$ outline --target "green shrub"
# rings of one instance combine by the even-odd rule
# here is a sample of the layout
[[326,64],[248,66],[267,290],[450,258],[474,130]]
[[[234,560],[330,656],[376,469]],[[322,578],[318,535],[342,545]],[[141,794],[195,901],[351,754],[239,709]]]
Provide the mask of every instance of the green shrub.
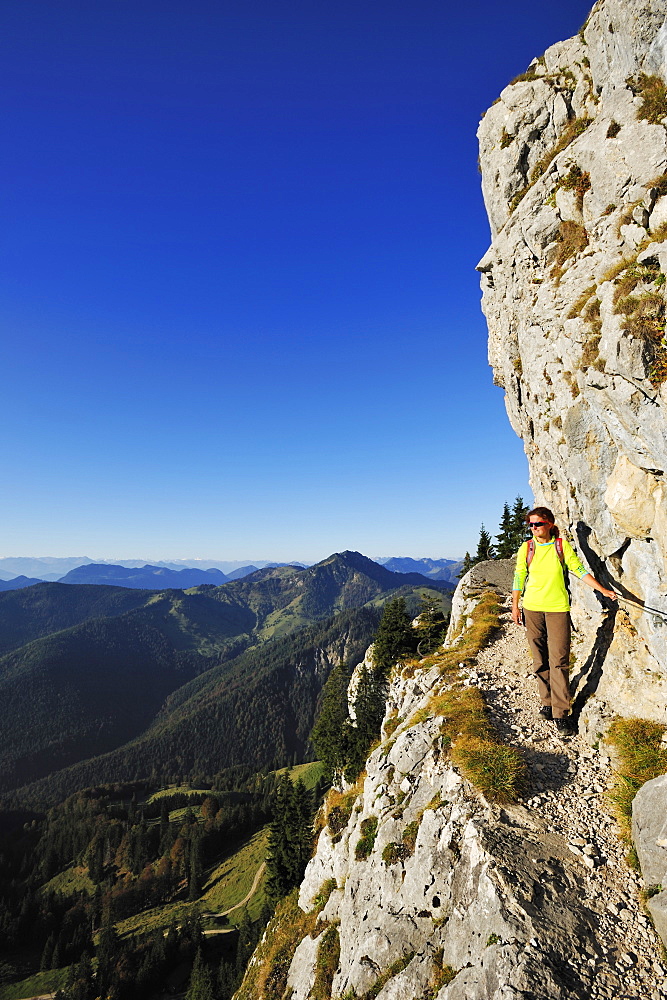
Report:
[[374,815],[362,821],[361,828],[361,837],[357,843],[355,849],[355,856],[356,860],[366,860],[370,855],[374,846],[377,833],[378,823],[378,818]]
[[581,168],[575,164],[571,168],[568,174],[561,178],[557,187],[569,191],[574,191],[577,196],[577,205],[580,211],[582,209],[584,196],[591,186],[589,172],[582,172]]
[[402,834],[402,840],[404,845],[410,856],[414,853],[415,846],[420,824],[419,820],[414,820],[404,830]]
[[388,866],[404,861],[411,855],[403,843],[390,842],[384,848],[382,854],[382,861]]

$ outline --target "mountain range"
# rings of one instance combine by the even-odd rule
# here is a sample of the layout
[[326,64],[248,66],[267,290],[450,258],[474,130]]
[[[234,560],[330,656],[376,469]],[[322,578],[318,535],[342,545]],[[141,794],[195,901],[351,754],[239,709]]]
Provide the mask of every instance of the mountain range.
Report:
[[[205,570],[187,568],[178,570],[148,564],[138,568],[129,568],[118,565],[100,564],[93,563],[79,566],[70,571],[58,581],[67,584],[100,584],[120,586],[138,589],[187,589],[208,583],[218,587],[231,579],[215,567]],[[251,567],[250,573],[257,568]]]
[[[0,590],[17,589],[40,582],[90,583],[134,587],[141,589],[162,589],[166,587],[184,589],[206,583],[220,584],[242,578],[262,568],[290,565],[307,568],[302,562],[280,563],[259,560],[249,564],[231,561],[198,560],[148,563],[140,560],[94,561],[87,557],[48,558],[16,557],[0,557]],[[433,580],[442,580],[456,584],[463,560],[399,557],[378,557],[374,561],[394,572],[406,573],[417,572]]]
[[[70,571],[81,566],[115,566],[130,569],[141,569],[147,565],[147,560],[130,559],[126,560],[92,559],[84,555],[83,557],[0,557],[0,581],[15,581],[17,577],[24,576],[47,582],[58,582]],[[228,579],[234,579],[260,568],[285,564],[267,560],[256,560],[251,564],[246,561],[226,561],[193,559],[169,561],[158,560],[148,564],[156,568],[177,571],[185,569],[195,569],[203,572],[210,569],[219,570]],[[289,564],[305,566],[297,561]]]
[[419,573],[432,580],[451,582],[455,587],[463,565],[463,560],[421,558],[417,559],[406,557],[392,557],[378,560],[385,568],[398,573]]
[[415,610],[422,591],[446,597],[450,588],[418,574],[396,574],[356,552],[343,552],[305,569],[292,566],[261,569],[239,580],[213,586],[158,591],[79,584],[44,583],[0,595],[0,792],[39,782],[31,790],[23,789],[21,800],[48,801],[97,781],[126,780],[150,773],[174,777],[244,763],[259,767],[294,754],[303,755],[320,691],[331,667],[343,657],[361,657],[378,624],[379,608],[390,595],[405,593]]

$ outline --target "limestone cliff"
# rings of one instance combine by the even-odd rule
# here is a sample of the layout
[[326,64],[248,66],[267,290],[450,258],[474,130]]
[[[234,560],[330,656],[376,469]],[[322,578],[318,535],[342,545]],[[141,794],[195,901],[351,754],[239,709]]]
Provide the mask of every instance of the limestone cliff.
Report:
[[[658,942],[637,902],[637,876],[628,869],[603,796],[609,762],[605,748],[587,748],[582,738],[563,744],[552,724],[536,720],[536,696],[526,677],[529,661],[522,629],[512,624],[505,609],[501,627],[489,645],[460,670],[443,669],[442,655],[394,669],[381,742],[368,759],[366,772],[355,787],[331,793],[319,817],[317,845],[297,895],[280,905],[253,957],[236,1000],[497,1000],[514,996],[534,1000],[600,1000],[614,996],[667,997],[665,970],[659,960]],[[529,767],[522,803],[500,806],[489,801],[452,764],[458,725],[452,734],[433,695],[453,686],[460,692],[473,684],[482,689],[496,731],[515,742]],[[457,589],[456,612],[464,631],[488,592],[487,576],[496,574],[495,590],[507,590],[507,564],[483,564],[467,574]],[[645,839],[652,848],[653,826],[644,823]]]
[[[608,616],[594,592],[575,584],[575,610],[586,649],[577,677],[582,724],[593,734],[602,731],[612,713],[667,720],[667,346],[664,338],[667,247],[667,4],[662,0],[599,0],[579,36],[551,47],[502,93],[480,122],[479,137],[484,196],[492,231],[492,245],[478,266],[482,274],[483,304],[489,327],[489,355],[496,383],[505,389],[509,421],[524,441],[536,501],[552,508],[593,574],[629,600]],[[642,606],[663,611],[666,617],[642,610]]]

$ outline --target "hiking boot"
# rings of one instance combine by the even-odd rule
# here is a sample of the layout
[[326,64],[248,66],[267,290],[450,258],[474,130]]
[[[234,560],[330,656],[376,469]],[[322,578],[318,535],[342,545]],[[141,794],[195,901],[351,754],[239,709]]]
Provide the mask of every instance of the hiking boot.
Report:
[[575,731],[571,719],[566,716],[554,720],[556,728],[561,736],[571,736],[575,734]]
[[543,705],[539,711],[539,715],[545,719],[550,720],[553,718],[552,711],[552,707],[549,705]]

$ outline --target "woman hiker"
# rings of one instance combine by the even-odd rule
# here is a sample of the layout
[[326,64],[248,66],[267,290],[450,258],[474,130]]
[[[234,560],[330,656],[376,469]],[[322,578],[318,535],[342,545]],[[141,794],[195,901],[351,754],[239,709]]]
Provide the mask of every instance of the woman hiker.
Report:
[[568,716],[570,709],[569,678],[570,634],[570,607],[565,575],[568,569],[590,587],[612,600],[618,599],[615,593],[599,584],[591,574],[586,571],[568,541],[561,538],[552,512],[545,507],[537,507],[526,515],[526,522],[532,533],[531,538],[522,544],[517,554],[512,596],[512,620],[519,625],[521,621],[519,598],[523,591],[523,606],[528,642],[532,656],[542,707],[539,713],[546,719],[553,719],[558,730],[565,735],[574,733]]

